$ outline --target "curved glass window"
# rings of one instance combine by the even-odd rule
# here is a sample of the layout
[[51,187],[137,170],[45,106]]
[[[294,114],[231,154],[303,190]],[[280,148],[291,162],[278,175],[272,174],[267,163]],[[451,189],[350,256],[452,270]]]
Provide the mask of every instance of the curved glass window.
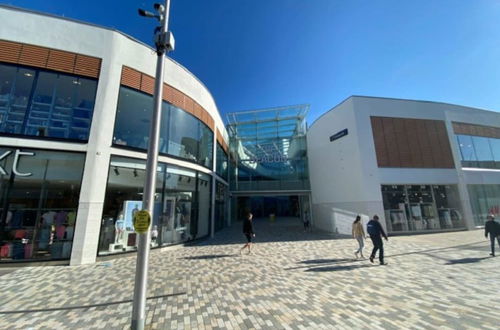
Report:
[[217,143],[216,156],[216,173],[223,178],[227,180],[228,174],[228,158],[227,154],[219,143]]
[[[213,145],[213,133],[211,129],[191,114],[166,102],[163,102],[161,121],[160,142],[159,149],[161,153],[185,159],[212,169]],[[153,96],[122,86],[120,90],[113,141],[114,146],[124,146],[146,150],[148,146],[149,133],[151,121],[153,104]]]
[[168,145],[168,154],[198,162],[199,158],[198,155],[199,133],[199,122],[197,119],[186,112],[176,107],[172,107],[170,114],[169,136]]
[[0,64],[0,76],[3,81],[0,87],[0,133],[78,140],[87,140],[89,134],[95,100],[97,81],[72,75]]
[[[210,205],[211,195],[210,176],[190,169],[163,163],[159,163],[158,168],[154,206],[154,211],[151,229],[151,247],[158,247],[188,241],[208,235],[210,226]],[[99,255],[104,255],[136,250],[137,244],[137,238],[133,228],[132,220],[134,213],[142,208],[143,187],[144,186],[146,161],[114,156],[111,159],[100,233],[99,246]]]

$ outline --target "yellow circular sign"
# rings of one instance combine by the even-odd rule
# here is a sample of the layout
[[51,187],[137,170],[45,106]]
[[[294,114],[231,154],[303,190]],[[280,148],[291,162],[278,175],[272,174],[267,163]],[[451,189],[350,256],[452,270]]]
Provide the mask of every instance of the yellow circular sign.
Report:
[[133,223],[135,231],[136,232],[140,234],[146,233],[148,230],[150,226],[151,222],[151,216],[148,210],[141,210],[136,213],[133,219]]

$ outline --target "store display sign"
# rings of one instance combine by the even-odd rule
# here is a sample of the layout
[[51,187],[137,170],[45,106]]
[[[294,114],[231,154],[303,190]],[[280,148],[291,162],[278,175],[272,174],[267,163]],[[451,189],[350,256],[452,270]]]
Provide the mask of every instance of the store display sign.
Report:
[[[24,152],[19,149],[17,149],[14,154],[14,160],[12,166],[12,171],[16,176],[25,177],[31,176],[32,174],[31,172],[25,173],[20,172],[18,169],[19,159],[20,161],[21,156],[33,156],[36,154],[33,152]],[[12,152],[12,150],[8,150],[3,153],[0,157],[0,161],[1,161],[7,158]],[[0,165],[0,174],[2,175],[6,175],[8,174],[6,170]]]
[[348,130],[347,128],[331,136],[330,137],[330,142],[332,142],[345,136],[348,135]]
[[124,202],[123,207],[123,211],[125,224],[125,228],[130,231],[134,229],[133,222],[133,220],[137,212],[138,212],[142,209],[142,205],[143,205],[142,201],[128,200]]
[[150,226],[151,222],[151,214],[146,210],[139,210],[134,216],[133,222],[135,231],[140,234],[146,233],[148,230]]

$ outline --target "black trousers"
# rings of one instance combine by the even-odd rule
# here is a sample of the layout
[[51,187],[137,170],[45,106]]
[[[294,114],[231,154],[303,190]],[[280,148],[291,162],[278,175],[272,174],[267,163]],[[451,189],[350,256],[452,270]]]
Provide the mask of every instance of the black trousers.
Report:
[[371,239],[373,244],[373,249],[371,254],[371,258],[374,259],[378,249],[379,251],[379,259],[380,263],[383,263],[384,261],[384,252],[383,243],[382,239],[380,235],[376,235],[378,236],[370,236]]
[[495,255],[495,238],[496,238],[500,249],[500,236],[496,236],[490,233],[489,236],[490,234],[491,251],[492,254]]

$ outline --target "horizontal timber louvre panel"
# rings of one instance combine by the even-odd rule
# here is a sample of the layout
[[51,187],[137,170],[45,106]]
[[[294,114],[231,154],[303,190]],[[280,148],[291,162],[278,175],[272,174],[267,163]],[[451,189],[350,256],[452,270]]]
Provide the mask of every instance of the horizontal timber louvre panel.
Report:
[[49,69],[55,71],[74,74],[94,78],[98,78],[100,73],[101,59],[95,57],[59,50],[38,46],[2,40],[0,40],[0,62],[24,65],[40,68]]
[[444,121],[435,120],[413,119],[404,118],[382,117],[370,116],[377,160],[378,167],[413,168],[454,168],[454,164],[450,145]]
[[456,122],[453,122],[453,129],[455,134],[459,134],[477,136],[493,138],[500,138],[500,127],[496,127],[476,125]]

